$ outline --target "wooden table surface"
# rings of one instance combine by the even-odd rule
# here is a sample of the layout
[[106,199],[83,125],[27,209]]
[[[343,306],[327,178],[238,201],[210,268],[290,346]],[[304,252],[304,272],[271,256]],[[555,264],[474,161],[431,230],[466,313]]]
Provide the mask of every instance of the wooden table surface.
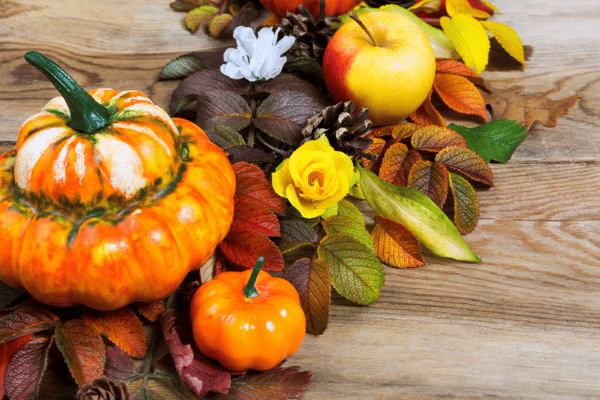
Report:
[[[475,230],[464,238],[483,263],[472,264],[426,256],[426,266],[409,270],[385,269],[386,279],[379,301],[366,308],[335,301],[325,335],[307,337],[299,352],[287,363],[313,372],[314,383],[304,396],[308,399],[484,399],[561,399],[600,398],[600,23],[600,2],[589,0],[491,0],[500,11],[492,20],[510,25],[535,50],[524,71],[484,72],[485,79],[507,86],[523,85],[529,94],[557,90],[550,97],[556,100],[578,94],[580,103],[552,129],[535,124],[528,138],[517,150],[509,164],[492,164],[495,186],[479,193],[481,218]],[[171,11],[168,0],[104,0],[97,2],[74,0],[0,0],[0,145],[3,151],[12,147],[21,123],[57,94],[49,82],[23,60],[24,52],[38,49],[67,69],[84,88],[109,87],[120,90],[137,89],[147,93],[159,106],[166,107],[176,82],[158,82],[157,77],[166,62],[188,51],[220,47],[225,44],[200,34],[192,35],[182,27],[183,14]]]

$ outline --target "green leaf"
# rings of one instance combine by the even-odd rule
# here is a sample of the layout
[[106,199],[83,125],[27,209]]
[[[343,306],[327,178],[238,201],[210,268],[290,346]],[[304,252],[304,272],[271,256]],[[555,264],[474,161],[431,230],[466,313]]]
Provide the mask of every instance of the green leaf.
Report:
[[359,240],[346,233],[337,233],[333,235],[328,235],[321,241],[317,250],[318,257],[329,264],[332,285],[341,296],[355,303],[368,306],[377,300],[384,282],[383,268],[374,251]]
[[466,139],[468,147],[472,150],[477,153],[487,162],[494,160],[504,163],[509,161],[517,147],[529,136],[526,132],[526,127],[513,120],[503,119],[497,119],[474,128],[469,128],[462,126],[458,126],[454,124],[450,124],[448,128],[452,129],[460,134]]
[[210,140],[221,148],[224,149],[228,149],[232,147],[244,145],[246,144],[243,138],[239,132],[233,128],[227,125],[220,124],[214,126],[210,129],[206,131],[206,133]]
[[183,55],[169,62],[162,70],[159,76],[159,80],[177,79],[184,78],[191,74],[210,67],[196,56],[187,54],[189,55]]
[[453,195],[454,203],[454,220],[458,230],[464,235],[470,233],[475,227],[479,218],[479,204],[476,192],[470,183],[466,179],[459,175],[450,172],[449,179],[450,187]]
[[339,215],[344,215],[352,218],[364,226],[365,222],[364,217],[361,211],[353,204],[347,200],[341,200],[338,204],[338,209]]
[[321,81],[323,80],[323,71],[321,66],[318,61],[314,58],[310,57],[301,57],[294,60],[287,62],[284,67],[287,72],[297,72],[305,74],[314,78]]
[[425,195],[411,188],[398,186],[386,182],[371,172],[359,167],[361,179],[360,184],[366,200],[376,214],[400,223],[409,229],[416,238],[436,255],[464,261],[477,262],[482,261],[470,249],[453,223],[434,202]]
[[333,235],[337,233],[347,233],[360,241],[375,252],[373,245],[373,241],[370,234],[366,229],[364,224],[349,216],[341,215],[336,215],[327,219],[323,222],[323,226],[327,235]]

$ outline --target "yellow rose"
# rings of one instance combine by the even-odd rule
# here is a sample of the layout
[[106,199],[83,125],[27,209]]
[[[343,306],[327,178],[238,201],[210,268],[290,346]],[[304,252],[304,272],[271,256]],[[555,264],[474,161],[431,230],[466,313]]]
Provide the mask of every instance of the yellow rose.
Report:
[[349,156],[342,152],[336,151],[331,147],[325,135],[318,139],[307,142],[294,151],[290,157],[282,162],[272,176],[272,185],[277,194],[288,199],[293,206],[306,218],[313,218],[325,214],[330,215],[337,211],[337,203],[347,195],[350,187],[356,183],[357,177],[354,171],[353,164]]

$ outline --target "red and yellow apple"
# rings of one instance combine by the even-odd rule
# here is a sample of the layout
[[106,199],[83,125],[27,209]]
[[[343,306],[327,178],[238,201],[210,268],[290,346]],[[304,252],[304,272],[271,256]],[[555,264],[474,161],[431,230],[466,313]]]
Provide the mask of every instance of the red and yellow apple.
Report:
[[335,102],[353,101],[359,110],[362,106],[369,109],[369,119],[376,125],[387,125],[400,122],[417,110],[427,97],[432,87],[436,70],[435,57],[430,43],[424,32],[413,21],[399,13],[380,11],[359,16],[364,28],[352,19],[337,30],[326,47],[323,60],[323,73],[327,88]]

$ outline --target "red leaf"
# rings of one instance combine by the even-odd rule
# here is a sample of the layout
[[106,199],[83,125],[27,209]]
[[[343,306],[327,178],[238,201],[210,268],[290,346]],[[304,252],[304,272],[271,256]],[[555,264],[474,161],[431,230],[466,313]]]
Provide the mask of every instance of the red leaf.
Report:
[[135,363],[133,359],[124,351],[118,347],[114,346],[106,349],[106,362],[104,374],[105,376],[114,381],[119,381],[129,377],[134,373]]
[[413,165],[423,157],[414,149],[409,150],[405,144],[401,143],[395,143],[385,153],[379,172],[379,177],[388,182],[400,186],[406,186],[408,182],[408,177]]
[[43,307],[29,306],[25,306],[16,309],[6,316],[0,319],[0,343],[10,340],[22,335],[34,332],[52,329],[54,324],[58,321],[58,317]]
[[303,391],[309,387],[312,383],[311,379],[312,373],[308,371],[300,371],[299,367],[277,367],[263,372],[250,372],[235,378],[227,395],[223,396],[218,396],[222,399],[241,400],[284,400],[302,397]]
[[417,124],[426,126],[429,125],[434,125],[444,127],[448,126],[447,125],[444,119],[437,109],[433,106],[431,98],[433,91],[433,87],[427,98],[421,105],[413,114],[408,118]]
[[115,311],[103,312],[87,309],[82,312],[82,318],[100,333],[133,357],[140,358],[144,357],[147,351],[147,341],[145,332],[142,323],[134,312],[130,308],[126,307]]
[[232,262],[246,268],[252,268],[255,264],[258,257],[262,256],[266,259],[262,270],[269,271],[282,271],[284,266],[283,257],[278,247],[269,238],[249,230],[236,226],[232,226],[224,241],[219,244],[219,248],[225,257]]
[[241,197],[248,198],[256,203],[261,204],[270,210],[277,213],[284,213],[287,207],[285,199],[276,194],[272,186],[265,176],[264,173],[258,166],[244,162],[237,162],[233,166],[236,177],[236,189],[235,196],[239,198]]
[[458,75],[439,73],[435,75],[434,88],[437,93],[445,104],[453,110],[462,114],[475,115],[479,116],[486,123],[488,118],[485,100],[476,86],[466,78]]
[[443,163],[436,162],[432,163],[425,160],[419,160],[413,167],[408,178],[408,186],[428,196],[439,208],[443,208],[445,202],[448,194],[448,172]]
[[4,379],[6,367],[11,359],[12,356],[17,350],[30,341],[33,336],[33,332],[29,334],[25,335],[4,343],[0,347],[0,399],[4,398],[5,393],[4,386],[5,379]]
[[7,367],[4,377],[4,381],[6,385],[6,395],[11,399],[28,399],[36,397],[37,392],[40,381],[46,369],[48,349],[52,343],[52,338],[44,337],[37,337],[21,347],[16,351]]
[[390,266],[398,268],[407,268],[416,267],[424,265],[424,259],[421,253],[421,247],[418,241],[407,228],[395,221],[377,215],[376,218],[377,223],[373,229],[371,234],[378,257],[382,262]]
[[158,300],[153,302],[141,302],[135,303],[131,305],[135,310],[151,322],[156,322],[165,310],[163,300]]
[[467,148],[453,146],[442,149],[436,156],[435,161],[441,162],[448,167],[464,174],[470,178],[490,186],[493,186],[493,174],[490,167],[481,156]]
[[261,234],[265,236],[271,236],[280,237],[280,226],[277,215],[262,205],[257,203],[246,197],[238,196],[235,200],[234,213],[232,225],[241,227]]
[[329,268],[327,264],[324,260],[303,258],[296,261],[285,271],[284,278],[287,280],[295,287],[299,294],[302,306],[305,313],[307,326],[306,331],[311,334],[318,335],[322,334],[327,327],[331,300],[331,286]]
[[433,152],[438,152],[446,147],[453,146],[468,147],[466,141],[463,136],[453,130],[447,128],[431,125],[421,127],[414,132],[411,139],[411,144],[415,149]]
[[182,320],[174,309],[167,309],[160,319],[163,335],[171,354],[177,371],[181,379],[195,394],[201,397],[205,395],[210,391],[221,393],[227,393],[231,384],[231,373],[204,355],[195,346],[192,346],[191,329],[188,324],[184,324]]
[[55,330],[56,338],[56,344],[63,355],[74,379],[79,386],[89,383],[103,375],[106,357],[105,346],[101,337],[97,331],[91,324],[84,320],[77,319],[68,321],[63,325],[58,323]]

